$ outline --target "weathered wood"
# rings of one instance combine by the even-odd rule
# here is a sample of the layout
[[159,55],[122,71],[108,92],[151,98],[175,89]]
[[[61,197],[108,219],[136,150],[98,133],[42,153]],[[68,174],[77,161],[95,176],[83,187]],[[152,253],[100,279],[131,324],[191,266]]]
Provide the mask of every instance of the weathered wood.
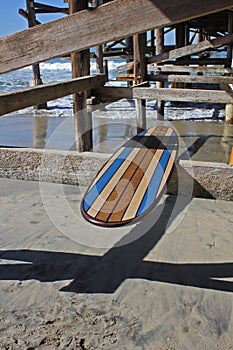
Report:
[[124,98],[132,99],[133,97],[133,92],[132,88],[124,87],[110,87],[104,86],[106,87],[101,87],[94,89],[93,94],[97,97],[99,101],[105,103],[109,102],[113,102]]
[[224,58],[217,58],[203,57],[199,58],[191,57],[192,58],[186,57],[182,57],[180,58],[174,62],[174,60],[168,61],[166,61],[166,64],[170,64],[193,65],[210,65],[214,66],[215,65],[224,66],[226,63],[226,59]]
[[[187,65],[175,65],[176,62],[166,62],[166,65],[162,66],[163,65],[156,65],[155,63],[149,64],[147,58],[148,67],[148,71],[155,72],[159,71],[162,72],[183,72],[190,73],[188,72],[199,73],[218,73],[223,74],[227,73],[231,74],[233,73],[233,69],[229,68],[217,67],[213,67],[214,66],[212,65],[219,64],[224,65],[226,62],[226,60],[218,59],[217,60],[213,59],[204,60],[198,59],[197,60],[193,59],[188,59],[187,62],[181,63]],[[122,65],[118,67],[118,72],[121,73],[125,73],[132,70],[133,68],[133,62],[129,62],[129,63]],[[210,64],[212,67],[205,67],[197,66],[200,64]]]
[[97,46],[96,45],[95,51],[96,67],[96,73],[104,73],[104,69],[103,52],[103,46],[101,45]]
[[[147,75],[145,80],[150,81],[166,82],[189,83],[211,84],[233,84],[233,77],[229,76],[220,76],[214,75],[210,76],[206,75],[205,76],[193,75],[189,75],[167,74],[156,74],[152,73]],[[134,75],[129,73],[130,74],[122,74],[122,73],[117,75],[117,80],[120,81],[131,81],[134,79]]]
[[166,65],[192,65],[190,66],[195,65],[206,66],[210,65],[213,66],[217,65],[221,66],[225,66],[226,62],[226,58],[215,58],[205,57],[197,58],[192,56],[191,58],[187,57],[182,57],[176,60],[170,60],[166,61]]
[[[185,32],[184,23],[178,23],[176,26],[176,48],[180,48],[184,46],[185,46]],[[157,54],[159,53],[158,51]]]
[[228,124],[233,124],[233,104],[226,104],[225,113],[225,122]]
[[[28,20],[29,16],[28,18],[28,13],[24,10],[20,8],[18,11],[19,14],[23,17]],[[41,24],[41,21],[40,23],[37,19],[36,22],[37,25]]]
[[125,73],[129,71],[133,71],[134,69],[134,62],[129,62],[125,64],[118,67],[118,72],[120,73],[122,73],[120,72]]
[[127,73],[129,74],[125,73],[127,74],[119,73],[121,74],[117,74],[116,79],[118,81],[130,81],[130,82],[134,81],[134,74],[132,73]]
[[[36,63],[95,46],[106,42],[120,39],[124,37],[140,33],[159,27],[168,26],[175,23],[225,9],[232,6],[232,0],[220,0],[216,1],[208,0],[204,2],[201,0],[192,1],[194,0],[166,0],[157,2],[149,0],[115,0],[102,5],[91,11],[87,10],[41,25],[35,27],[0,39],[0,45],[1,49],[0,58],[0,73],[4,73],[9,71],[14,70]],[[142,16],[142,12],[146,13],[146,16]]]
[[[162,54],[164,51],[164,30],[163,28],[159,28],[157,29],[156,30],[156,54]],[[164,118],[164,101],[162,100],[158,100],[157,103],[157,119],[159,120],[163,120]],[[164,88],[164,83],[165,82],[161,81],[156,84],[157,88]]]
[[[134,59],[134,85],[136,85],[142,83],[146,78],[146,62],[145,55],[146,37],[146,33],[141,33],[143,34],[134,35],[133,39]],[[146,109],[145,107],[146,101],[142,99],[136,99],[136,118],[137,132],[139,133],[142,129],[146,129]]]
[[210,76],[206,75],[204,76],[186,75],[182,75],[170,74],[172,75],[166,74],[151,74],[147,76],[147,80],[152,81],[172,82],[183,83],[190,83],[211,84],[232,84],[233,82],[233,77],[227,76]]
[[[74,130],[76,149],[81,152],[91,150],[93,145],[92,142],[92,114],[87,112],[87,103],[88,91],[83,91],[73,95],[74,125]],[[88,75],[90,74],[90,53],[88,49],[77,52],[71,53],[72,69],[72,77],[73,79]],[[69,0],[69,14],[71,15],[76,12],[84,10],[88,8],[88,0]]]
[[[232,63],[232,56],[233,58],[232,54],[233,46],[232,42],[228,44],[227,48],[227,52],[228,66],[231,67]],[[233,32],[233,13],[231,13],[233,12],[229,13],[228,18],[228,34],[232,34]]]
[[81,91],[83,91],[94,88],[105,84],[105,75],[96,75],[69,80],[56,83],[52,83],[24,89],[8,92],[0,94],[0,115],[2,115],[21,109],[32,106],[37,103],[41,103],[63,97]]
[[55,6],[39,3],[35,2],[35,8],[36,8],[35,12],[38,13],[61,13],[68,14],[68,8],[60,8]]
[[151,43],[152,55],[155,55],[156,51],[155,42],[155,30],[153,30],[155,29],[151,30]]
[[[30,28],[36,26],[37,24],[35,12],[35,5],[34,0],[26,0],[27,11],[28,17],[28,27]],[[40,72],[40,68],[39,64],[33,64],[32,67],[33,76],[31,85],[34,86],[40,85],[43,84]],[[46,109],[47,107],[47,103],[42,103],[44,104],[38,104],[34,106],[37,109]]]
[[166,88],[162,89],[148,88],[139,88],[135,87],[133,90],[133,98],[149,99],[153,100],[161,99],[159,100],[178,101],[202,102],[217,103],[233,103],[233,92],[220,91],[216,90],[189,89],[172,89]]
[[135,84],[139,84],[145,81],[146,73],[146,68],[145,51],[146,39],[146,35],[147,34],[143,33],[141,34],[133,36],[134,56],[134,65],[133,63],[134,70],[134,74],[135,78],[134,82]]
[[215,48],[217,48],[228,44],[233,42],[233,34],[227,34],[229,35],[212,40],[205,40],[196,44],[194,44],[178,48],[162,54],[157,55],[153,57],[148,58],[147,63],[160,63],[168,60],[175,59],[191,55]]
[[195,66],[197,67],[189,66],[181,66],[169,65],[171,66],[163,65],[165,66],[159,65],[161,66],[153,65],[149,65],[148,69],[150,72],[163,73],[194,73],[196,74],[200,72],[208,74],[233,74],[233,69],[231,68],[217,67],[201,67]]

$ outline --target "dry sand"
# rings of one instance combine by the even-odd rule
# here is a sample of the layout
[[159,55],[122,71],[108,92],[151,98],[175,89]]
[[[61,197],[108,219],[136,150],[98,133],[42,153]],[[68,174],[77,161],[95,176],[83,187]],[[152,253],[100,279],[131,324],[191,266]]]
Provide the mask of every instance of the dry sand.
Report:
[[[75,236],[70,238],[65,228],[69,227],[69,215],[59,207],[56,191],[58,185],[50,183],[45,204],[42,200],[38,183],[4,179],[0,179],[1,232],[0,243],[0,306],[1,310],[0,339],[0,349],[89,349],[202,350],[222,350],[233,349],[233,261],[233,202],[195,199],[185,201],[174,211],[171,226],[167,227],[168,218],[175,206],[175,197],[163,198],[163,205],[157,222],[155,218],[158,213],[154,210],[149,217],[149,228],[145,230],[144,221],[117,231],[111,230],[104,231],[85,222],[80,215],[79,208],[81,195],[75,186],[63,186],[68,205],[78,218],[77,230],[81,237],[90,236],[88,247],[75,241]],[[122,235],[120,246],[116,247],[114,235]],[[113,236],[108,243],[109,247],[103,245],[105,235]],[[51,218],[48,208],[54,208],[55,216]],[[133,240],[141,233],[145,232],[138,240]],[[132,242],[124,245],[127,240]]]

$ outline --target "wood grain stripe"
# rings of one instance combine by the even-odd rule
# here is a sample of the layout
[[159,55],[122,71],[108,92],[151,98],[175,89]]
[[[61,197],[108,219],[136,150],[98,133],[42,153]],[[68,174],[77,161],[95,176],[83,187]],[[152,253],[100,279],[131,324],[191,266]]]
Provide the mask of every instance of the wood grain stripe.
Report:
[[[120,221],[131,198],[136,189],[136,187],[140,180],[143,176],[145,169],[141,172],[141,162],[145,161],[145,156],[147,160],[145,166],[147,166],[150,159],[149,153],[152,159],[154,152],[148,152],[148,148],[146,147],[142,148],[135,158],[132,163],[123,175],[119,180],[96,217],[97,220],[113,222],[111,221]],[[156,132],[156,136],[160,133],[161,127],[157,127],[155,128],[151,128],[145,133],[144,137],[140,140],[139,144],[146,144],[150,147],[153,146],[154,140],[149,137]],[[136,180],[133,180],[133,175]],[[136,172],[136,177],[134,176]],[[128,192],[131,191],[131,194]]]
[[138,164],[140,164],[142,160],[145,156],[148,151],[147,149],[141,149],[129,167],[118,182],[105,203],[96,217],[98,220],[107,221],[111,221],[111,219],[109,220],[107,219],[113,215],[110,215],[118,209],[115,208],[121,206],[121,203],[120,198],[121,200],[123,194],[126,201],[126,205],[128,204],[129,198],[125,192],[126,186],[127,188],[130,180],[130,185],[131,183],[131,179],[133,175],[138,168]]
[[96,199],[90,208],[87,213],[92,217],[95,218],[98,213],[108,197],[110,192],[113,190],[116,184],[121,177],[129,166],[136,155],[140,150],[141,149],[133,149],[132,151],[115,174],[112,177],[110,182],[108,182],[103,190]]
[[[96,177],[95,179],[90,186],[88,190],[89,191],[99,180],[103,175],[109,168],[113,163],[120,155],[125,149],[127,147],[123,146],[120,148],[119,148],[107,162],[99,172]],[[161,127],[155,127],[154,129],[153,127],[153,132],[158,129],[158,131],[159,131]],[[150,133],[150,128],[145,134],[145,136],[149,135]]]
[[[112,213],[108,220],[110,222],[117,222],[121,221],[124,214],[130,202],[133,197],[136,190],[148,167],[148,165],[152,159],[156,151],[156,148],[150,148],[150,146],[153,146],[154,140],[152,137],[151,141],[151,145],[148,143],[149,149],[145,149],[144,155],[136,170],[126,185],[124,191],[121,195],[117,203],[112,211]],[[165,134],[161,127],[156,128],[158,129],[152,131],[152,136],[161,137],[165,136]],[[167,128],[164,129],[167,131]]]
[[122,219],[122,221],[129,220],[135,217],[142,200],[144,196],[146,190],[153,175],[155,167],[159,163],[159,159],[160,159],[163,153],[163,150],[158,150],[152,159],[151,163],[148,168],[146,173],[142,179],[130,203]]
[[[142,200],[144,196],[146,190],[154,173],[155,170],[164,151],[163,149],[158,149],[154,155],[143,178],[142,179],[132,199],[122,219],[122,221],[129,220],[135,217]],[[167,134],[166,132],[166,136],[170,136],[172,134],[172,130],[169,128]]]
[[114,210],[113,214],[110,216],[108,221],[111,222],[117,221],[121,221],[124,214],[126,210],[128,205],[133,197],[135,192],[136,191],[139,184],[145,173],[149,163],[153,157],[153,156],[156,151],[157,150],[153,149],[151,150],[146,152],[143,161],[139,166],[137,170],[134,174],[131,180],[127,185],[124,192]]
[[[125,172],[131,164],[131,163],[139,152],[140,152],[141,148],[135,148],[129,155],[117,171],[112,177],[103,190],[96,199],[91,206],[87,212],[88,214],[89,215],[95,218],[101,210],[102,206],[104,205],[106,201],[109,196],[109,193],[113,191],[116,185]],[[146,137],[151,135],[154,132],[155,128],[152,128],[147,130],[147,131],[143,136],[146,140]]]

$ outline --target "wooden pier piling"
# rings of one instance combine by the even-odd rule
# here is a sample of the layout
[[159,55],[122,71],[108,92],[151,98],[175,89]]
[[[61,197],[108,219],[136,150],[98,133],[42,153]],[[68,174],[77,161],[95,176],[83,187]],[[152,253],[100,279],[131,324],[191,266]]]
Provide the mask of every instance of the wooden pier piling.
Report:
[[[27,14],[28,26],[29,28],[33,27],[37,25],[34,0],[26,0]],[[39,63],[37,63],[32,65],[32,69],[33,75],[31,85],[33,86],[37,86],[43,84],[40,72],[40,68]],[[39,109],[47,109],[47,104],[46,102],[44,103],[35,105],[34,108]]]
[[[77,93],[73,95],[74,122],[74,129],[76,149],[81,152],[85,151],[89,151],[93,148],[92,139],[92,118],[91,113],[87,113],[87,106],[88,90]],[[72,70],[72,77],[73,79],[89,75],[90,73],[90,53],[88,49],[72,53],[71,52]],[[69,13],[70,15],[88,8],[88,0],[69,0]]]
[[[164,50],[164,29],[162,28],[158,28],[156,31],[156,55],[162,54]],[[163,120],[164,118],[164,100],[157,100],[157,119],[159,120]],[[162,80],[161,82],[157,82],[156,84],[158,88],[164,88],[164,83]]]
[[[147,33],[141,33],[143,34],[136,35],[133,37],[134,57],[134,85],[137,85],[142,83],[145,82],[147,73],[147,69],[145,57],[146,34]],[[142,99],[136,99],[136,119],[137,129],[139,133],[142,129],[146,129],[146,101]]]

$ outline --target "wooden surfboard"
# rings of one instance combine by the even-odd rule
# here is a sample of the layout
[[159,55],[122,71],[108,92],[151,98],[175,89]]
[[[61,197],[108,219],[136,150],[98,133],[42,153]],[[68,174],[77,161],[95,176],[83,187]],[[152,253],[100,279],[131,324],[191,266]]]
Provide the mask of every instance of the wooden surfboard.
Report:
[[140,133],[132,138],[117,151],[113,155],[101,169],[91,184],[83,198],[81,206],[81,211],[85,219],[95,224],[103,226],[118,226],[129,223],[137,219],[139,219],[154,207],[159,200],[172,169],[176,157],[178,146],[178,141],[176,133],[172,128],[163,126],[156,126]]

